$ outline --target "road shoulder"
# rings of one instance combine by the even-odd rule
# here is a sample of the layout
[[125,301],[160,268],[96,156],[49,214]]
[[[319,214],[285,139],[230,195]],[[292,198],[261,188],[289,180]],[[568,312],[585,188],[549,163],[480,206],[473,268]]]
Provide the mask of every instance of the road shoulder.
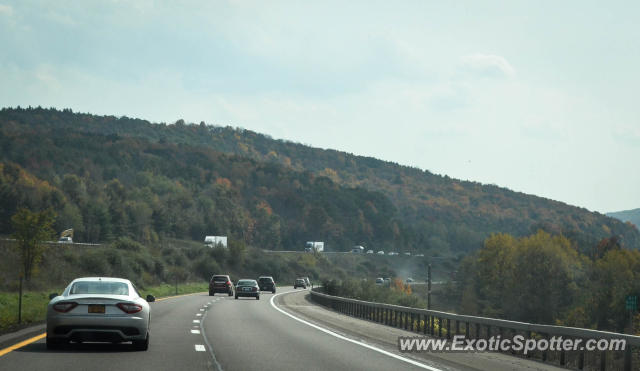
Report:
[[400,353],[397,348],[398,337],[405,336],[419,336],[419,334],[383,325],[370,321],[355,318],[338,313],[312,302],[308,291],[304,290],[280,296],[275,300],[277,305],[288,312],[317,325],[331,330],[337,333],[387,350],[418,361],[426,360],[444,365],[451,369],[462,370],[548,370],[565,370],[558,367],[531,360],[524,359],[500,353],[489,352],[477,353]]

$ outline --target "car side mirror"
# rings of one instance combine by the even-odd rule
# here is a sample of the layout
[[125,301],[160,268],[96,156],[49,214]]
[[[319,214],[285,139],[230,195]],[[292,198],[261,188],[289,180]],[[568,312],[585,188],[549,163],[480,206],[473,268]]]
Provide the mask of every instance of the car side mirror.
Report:
[[155,300],[156,300],[154,296],[149,294],[148,296],[147,294],[146,301],[149,302],[155,302]]
[[49,299],[51,300],[56,297],[59,296],[58,293],[52,293],[49,295]]

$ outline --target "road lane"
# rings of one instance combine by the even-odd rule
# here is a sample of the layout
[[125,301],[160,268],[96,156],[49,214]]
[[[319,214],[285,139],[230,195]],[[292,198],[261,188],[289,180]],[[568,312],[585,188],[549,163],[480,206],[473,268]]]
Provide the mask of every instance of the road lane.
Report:
[[[271,293],[262,292],[260,301],[250,298],[225,301],[208,313],[204,326],[208,340],[222,369],[226,371],[241,370],[388,370],[396,369],[411,370],[420,368],[350,342],[335,337],[294,320],[279,312],[270,305]],[[292,290],[280,288],[280,292]]]
[[[196,352],[195,344],[203,344],[202,336],[190,333],[198,310],[213,299],[203,293],[179,297],[152,303],[152,313],[149,351],[132,351],[130,344],[102,344],[94,343],[72,344],[59,350],[48,350],[43,339],[8,353],[0,358],[0,370],[107,370],[135,368],[145,370],[201,370],[214,369],[211,355],[207,352]],[[208,309],[228,297],[216,297],[216,301]]]

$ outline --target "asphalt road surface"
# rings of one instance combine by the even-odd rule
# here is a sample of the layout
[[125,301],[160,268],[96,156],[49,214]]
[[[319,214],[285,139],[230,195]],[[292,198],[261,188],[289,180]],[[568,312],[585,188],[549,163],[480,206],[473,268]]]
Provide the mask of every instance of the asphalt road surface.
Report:
[[393,329],[373,323],[347,317],[314,305],[308,301],[306,290],[295,291],[289,288],[279,288],[278,295],[262,292],[260,301],[253,298],[234,298],[219,294],[213,297],[203,294],[186,295],[152,303],[151,337],[149,351],[133,351],[129,344],[106,344],[94,343],[72,344],[60,350],[47,350],[43,338],[0,357],[0,370],[267,370],[402,370],[425,369],[429,370],[530,369],[546,370],[551,368],[541,364],[501,355],[457,354],[441,355],[410,355],[399,353],[393,343],[402,330]]

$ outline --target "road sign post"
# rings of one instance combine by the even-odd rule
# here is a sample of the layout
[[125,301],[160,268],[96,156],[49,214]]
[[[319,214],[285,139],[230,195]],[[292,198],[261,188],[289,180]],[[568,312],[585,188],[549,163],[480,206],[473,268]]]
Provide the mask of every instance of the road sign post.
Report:
[[633,322],[633,315],[635,311],[636,313],[638,306],[638,300],[637,296],[630,295],[626,297],[626,308],[629,312],[629,330],[631,335],[635,334],[634,333]]

